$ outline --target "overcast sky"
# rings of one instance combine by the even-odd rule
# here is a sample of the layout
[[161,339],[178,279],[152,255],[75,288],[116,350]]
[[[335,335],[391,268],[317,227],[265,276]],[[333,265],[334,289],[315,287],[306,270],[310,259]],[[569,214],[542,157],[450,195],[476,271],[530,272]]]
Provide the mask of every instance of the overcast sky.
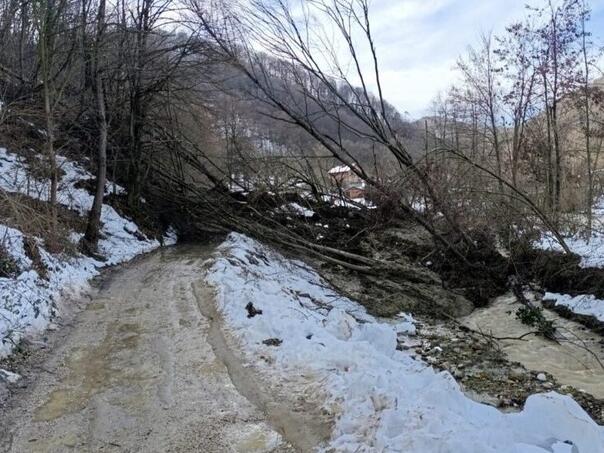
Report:
[[[408,112],[413,119],[430,113],[429,105],[439,91],[444,91],[455,79],[453,68],[458,57],[470,45],[477,43],[481,32],[501,32],[506,25],[525,15],[525,4],[538,5],[540,0],[372,0],[370,13],[381,65],[381,75],[386,98],[402,112]],[[593,11],[591,29],[601,43],[604,36],[604,0],[590,0]]]

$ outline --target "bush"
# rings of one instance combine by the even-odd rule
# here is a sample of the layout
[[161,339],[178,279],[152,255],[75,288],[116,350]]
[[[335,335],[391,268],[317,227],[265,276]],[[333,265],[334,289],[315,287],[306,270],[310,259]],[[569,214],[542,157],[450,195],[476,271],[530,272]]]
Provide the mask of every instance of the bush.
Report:
[[543,314],[543,308],[523,306],[516,311],[516,318],[520,320],[524,324],[536,328],[538,333],[549,339],[555,339],[555,330],[554,322],[550,320],[547,320]]
[[7,278],[11,278],[16,276],[19,272],[19,268],[17,264],[14,260],[8,253],[5,247],[0,244],[0,277]]

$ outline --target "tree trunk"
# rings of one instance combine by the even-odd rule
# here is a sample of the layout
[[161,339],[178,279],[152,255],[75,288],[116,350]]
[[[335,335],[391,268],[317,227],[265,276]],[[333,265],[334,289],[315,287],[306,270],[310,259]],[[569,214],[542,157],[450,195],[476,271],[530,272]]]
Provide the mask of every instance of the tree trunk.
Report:
[[588,55],[587,42],[586,19],[585,20],[586,6],[583,2],[583,12],[581,24],[582,46],[582,50],[584,69],[584,98],[585,120],[585,140],[588,178],[587,197],[586,202],[587,224],[587,240],[591,239],[592,231],[593,215],[592,211],[593,197],[593,166],[591,148],[591,122],[590,99],[589,84],[590,64]]
[[561,187],[562,173],[562,156],[560,146],[557,105],[557,102],[554,98],[552,109],[552,125],[554,149],[555,165],[555,169],[554,173],[555,177],[554,184],[554,212],[556,213],[556,217],[560,210]]
[[48,197],[50,208],[50,230],[51,243],[49,244],[51,249],[56,248],[57,244],[58,234],[57,192],[58,188],[58,173],[54,143],[54,91],[52,85],[51,75],[53,44],[54,37],[52,27],[52,8],[55,6],[50,3],[44,3],[44,7],[40,12],[40,31],[39,54],[42,76],[45,118],[46,120],[46,152],[48,161],[50,186]]
[[53,244],[49,247],[53,248],[56,246],[58,223],[57,202],[58,180],[58,173],[54,143],[54,125],[51,95],[51,90],[49,86],[49,80],[45,76],[44,87],[44,101],[46,121],[46,150],[49,167],[50,190],[49,195],[51,226],[51,236]]
[[548,87],[546,76],[544,73],[544,84],[545,106],[545,112],[547,127],[547,138],[546,157],[545,155],[547,170],[547,205],[550,211],[553,212],[555,207],[554,200],[554,175],[552,163],[552,130],[551,111],[549,106]]
[[95,253],[98,246],[100,224],[106,180],[107,166],[107,144],[108,130],[105,106],[105,100],[103,83],[102,78],[102,71],[100,65],[100,52],[105,24],[105,0],[100,0],[99,5],[97,23],[97,34],[96,38],[93,58],[94,70],[94,79],[93,84],[96,103],[98,128],[99,135],[97,153],[97,169],[95,194],[92,207],[89,213],[88,223],[83,241],[83,245],[86,251],[90,253]]

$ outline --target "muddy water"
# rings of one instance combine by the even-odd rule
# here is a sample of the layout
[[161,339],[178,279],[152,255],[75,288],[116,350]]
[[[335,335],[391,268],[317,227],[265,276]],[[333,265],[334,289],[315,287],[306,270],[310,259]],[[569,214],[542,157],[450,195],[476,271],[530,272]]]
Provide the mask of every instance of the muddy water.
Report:
[[203,282],[203,263],[212,250],[197,247],[158,251],[136,261],[114,273],[80,315],[62,345],[50,353],[42,368],[49,372],[36,374],[37,379],[10,411],[0,415],[0,451],[23,452],[105,451],[122,452],[279,452],[310,451],[326,434],[315,425],[305,426],[305,419],[287,411],[288,403],[263,390],[257,376],[238,361],[238,356],[227,347],[214,306],[213,296]]
[[[555,322],[561,341],[557,343],[532,335],[525,337],[524,341],[514,340],[502,340],[500,345],[511,361],[521,362],[528,370],[543,371],[551,374],[561,384],[566,384],[585,391],[599,398],[604,398],[604,370],[598,361],[604,364],[604,347],[599,336],[586,330],[578,324],[560,317],[554,313],[545,310],[544,315]],[[516,319],[515,313],[521,305],[510,294],[494,300],[489,307],[477,310],[463,320],[467,326],[484,331],[498,337],[518,337],[533,330]]]

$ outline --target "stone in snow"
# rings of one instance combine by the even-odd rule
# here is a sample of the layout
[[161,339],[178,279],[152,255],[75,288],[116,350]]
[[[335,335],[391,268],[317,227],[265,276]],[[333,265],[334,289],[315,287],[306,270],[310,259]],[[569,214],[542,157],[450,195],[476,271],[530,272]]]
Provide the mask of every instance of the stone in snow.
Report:
[[17,382],[21,377],[19,374],[11,372],[7,370],[3,369],[0,368],[0,380],[4,381],[8,383],[13,384]]

